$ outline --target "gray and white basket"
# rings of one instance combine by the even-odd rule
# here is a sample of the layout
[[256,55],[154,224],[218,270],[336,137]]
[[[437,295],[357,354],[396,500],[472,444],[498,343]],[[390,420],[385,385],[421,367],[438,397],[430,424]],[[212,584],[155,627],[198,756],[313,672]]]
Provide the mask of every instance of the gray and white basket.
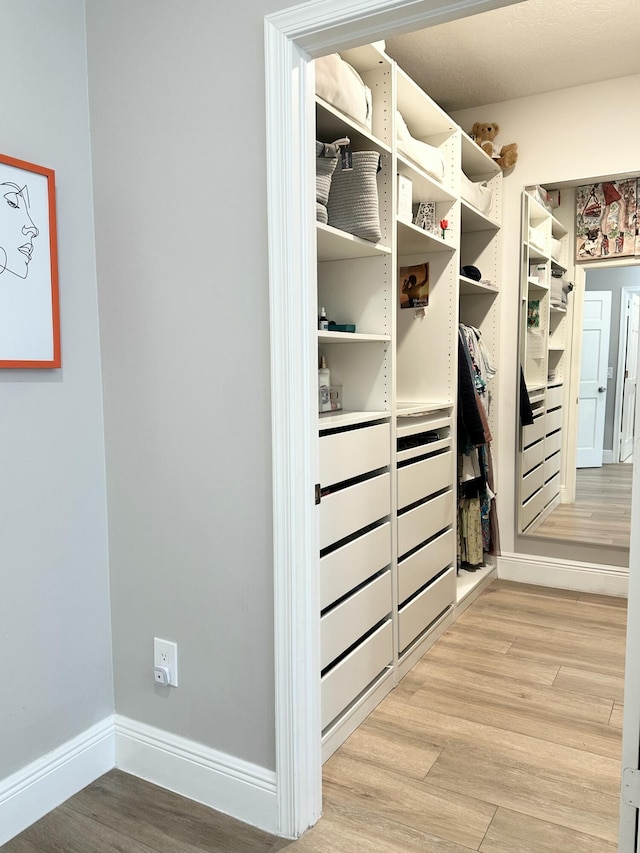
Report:
[[327,208],[329,225],[374,243],[381,241],[381,234],[378,197],[377,174],[380,169],[380,155],[376,152],[353,152],[353,169],[347,170],[338,165],[332,177]]

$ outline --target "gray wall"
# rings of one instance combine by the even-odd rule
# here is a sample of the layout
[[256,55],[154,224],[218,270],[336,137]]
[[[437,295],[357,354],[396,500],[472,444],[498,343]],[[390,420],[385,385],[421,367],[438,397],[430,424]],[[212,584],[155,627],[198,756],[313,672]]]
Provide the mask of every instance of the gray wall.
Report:
[[[87,0],[89,75],[106,432],[116,708],[119,713],[267,767],[275,769],[269,316],[267,253],[263,17],[285,2],[213,3],[208,0],[110,0]],[[181,687],[168,692],[155,690],[151,677],[153,636],[178,642]]]
[[0,0],[3,48],[0,52],[0,88],[3,113],[1,151],[56,170],[62,355],[62,370],[0,370],[0,530],[1,552],[0,636],[2,653],[0,697],[0,780],[70,739],[113,712],[107,559],[104,457],[85,54],[84,7],[82,0]]
[[640,269],[636,267],[621,267],[610,269],[589,269],[586,273],[585,289],[592,291],[610,291],[612,295],[611,308],[611,320],[608,365],[613,368],[613,377],[607,381],[607,395],[605,417],[604,450],[612,451],[615,413],[615,397],[618,369],[618,352],[620,335],[621,288],[640,285]]

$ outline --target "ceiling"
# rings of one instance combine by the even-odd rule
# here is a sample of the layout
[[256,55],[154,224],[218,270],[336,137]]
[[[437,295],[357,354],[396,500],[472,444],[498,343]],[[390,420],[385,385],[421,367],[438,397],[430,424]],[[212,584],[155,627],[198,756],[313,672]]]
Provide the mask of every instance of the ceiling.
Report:
[[[526,0],[515,5],[386,40],[386,52],[447,112],[640,73],[640,3],[635,0]],[[594,121],[597,116],[597,104],[594,104]]]

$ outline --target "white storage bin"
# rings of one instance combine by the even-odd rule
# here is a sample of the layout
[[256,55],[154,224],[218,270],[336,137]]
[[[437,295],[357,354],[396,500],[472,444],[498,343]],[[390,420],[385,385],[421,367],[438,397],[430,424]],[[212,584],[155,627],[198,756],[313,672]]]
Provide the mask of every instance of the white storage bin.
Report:
[[392,601],[391,590],[391,572],[387,571],[383,574],[345,600],[321,618],[321,670],[327,666],[375,625],[390,614]]

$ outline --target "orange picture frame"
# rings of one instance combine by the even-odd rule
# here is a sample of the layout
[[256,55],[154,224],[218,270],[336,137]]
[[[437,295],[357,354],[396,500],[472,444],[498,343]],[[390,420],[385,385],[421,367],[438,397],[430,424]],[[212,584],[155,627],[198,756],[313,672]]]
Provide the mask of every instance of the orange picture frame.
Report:
[[0,153],[0,368],[60,368],[61,360],[55,173],[51,169]]

